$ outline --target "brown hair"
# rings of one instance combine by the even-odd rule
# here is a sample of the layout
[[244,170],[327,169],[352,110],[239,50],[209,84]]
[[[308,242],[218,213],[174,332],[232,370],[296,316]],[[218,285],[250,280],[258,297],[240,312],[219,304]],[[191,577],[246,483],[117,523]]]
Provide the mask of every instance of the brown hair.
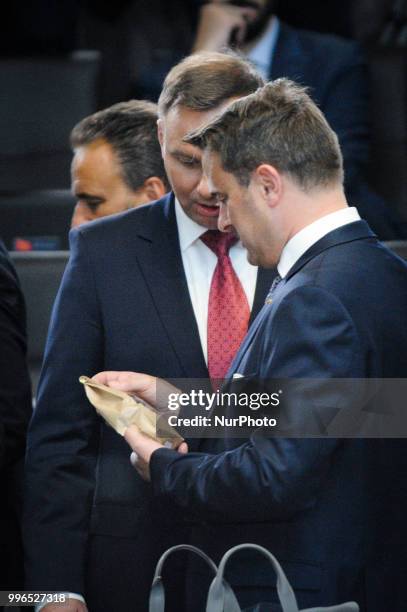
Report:
[[229,98],[243,96],[253,92],[264,84],[262,77],[258,74],[252,64],[232,51],[228,50],[223,53],[213,52],[199,52],[187,57],[171,69],[164,82],[163,87],[158,103],[159,114],[164,115],[174,106],[181,105],[193,110],[202,111],[211,110]]
[[119,161],[124,181],[134,191],[140,188],[147,179],[153,176],[161,178],[167,187],[168,183],[162,159],[160,147],[157,135],[157,105],[151,102],[139,100],[132,100],[119,103],[86,117],[73,128],[70,138],[72,149],[87,145],[98,139],[104,139],[112,146]]
[[281,172],[289,174],[304,191],[317,186],[327,186],[343,179],[343,161],[337,137],[330,127],[322,113],[308,95],[306,89],[285,78],[269,83],[254,93],[234,102],[213,122],[186,137],[184,140],[201,148],[207,148],[219,153],[223,168],[234,175],[241,184],[247,186],[252,172],[263,163],[271,164]]

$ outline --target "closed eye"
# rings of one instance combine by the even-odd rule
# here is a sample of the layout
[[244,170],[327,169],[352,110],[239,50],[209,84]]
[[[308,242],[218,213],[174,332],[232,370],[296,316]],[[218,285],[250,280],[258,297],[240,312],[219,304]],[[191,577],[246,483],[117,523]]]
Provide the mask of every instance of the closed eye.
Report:
[[193,166],[200,166],[201,164],[201,160],[193,156],[177,155],[175,155],[175,157],[182,165],[190,167]]
[[84,193],[80,193],[75,196],[78,202],[81,202],[86,206],[93,212],[96,212],[97,208],[102,204],[104,203],[104,199],[100,197],[94,196]]

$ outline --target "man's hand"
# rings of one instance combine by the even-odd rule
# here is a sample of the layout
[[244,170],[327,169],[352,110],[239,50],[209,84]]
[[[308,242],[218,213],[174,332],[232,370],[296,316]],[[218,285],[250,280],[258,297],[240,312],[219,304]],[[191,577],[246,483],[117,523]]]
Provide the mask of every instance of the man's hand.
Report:
[[69,598],[69,602],[62,603],[52,603],[48,604],[41,608],[41,612],[88,612],[88,608],[84,603],[77,599]]
[[[175,392],[179,393],[180,390],[163,380],[149,375],[131,372],[106,371],[96,374],[92,379],[92,381],[123,391],[131,395],[137,395],[153,407],[157,406],[156,388],[158,382],[162,385],[161,389],[165,389],[165,393]],[[142,478],[148,481],[150,480],[149,464],[152,453],[159,448],[163,448],[163,445],[140,432],[135,424],[126,429],[124,436],[126,440],[136,455],[132,454],[132,463]],[[186,443],[181,443],[177,450],[181,453],[188,453],[188,448]]]
[[246,35],[247,25],[257,17],[258,13],[257,9],[246,7],[240,7],[229,4],[226,0],[214,0],[202,6],[200,10],[200,15],[195,42],[193,48],[193,52],[202,51],[218,51],[232,43],[231,38],[233,32],[233,43],[239,45],[243,44]]
[[156,408],[156,394],[157,380],[166,385],[165,381],[149,375],[131,372],[105,371],[92,376],[92,381],[116,389],[123,391],[129,394],[138,396],[152,406]]
[[[124,437],[133,450],[131,457],[131,462],[141,477],[145,480],[150,482],[150,472],[149,465],[152,453],[156,450],[164,447],[158,442],[141,433],[137,426],[132,425],[125,430]],[[178,448],[178,452],[184,454],[188,452],[187,444],[183,441]]]

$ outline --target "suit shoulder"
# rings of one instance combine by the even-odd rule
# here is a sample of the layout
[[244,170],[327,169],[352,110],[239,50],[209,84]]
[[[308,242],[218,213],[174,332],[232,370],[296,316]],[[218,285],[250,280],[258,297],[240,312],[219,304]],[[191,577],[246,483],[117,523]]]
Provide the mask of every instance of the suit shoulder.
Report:
[[9,254],[3,243],[0,240],[0,272],[1,286],[6,284],[9,286],[19,286],[17,275]]
[[160,200],[125,211],[121,213],[109,216],[87,223],[76,229],[70,231],[70,237],[71,246],[76,243],[77,238],[80,236],[88,243],[103,244],[110,249],[114,246],[121,243],[130,237],[140,232],[147,233],[159,224],[167,223],[169,200],[167,196]]
[[392,269],[398,269],[407,274],[407,262],[392,251],[386,246],[374,238],[366,240],[355,240],[336,245],[332,248],[325,251],[320,256],[324,258],[324,264],[331,262],[332,265],[337,264],[345,267],[351,276],[363,275],[369,273],[373,276],[377,276],[378,272],[382,270],[390,276]]
[[339,244],[327,249],[318,255],[293,277],[292,286],[303,284],[313,284],[329,291],[348,307],[359,309],[362,305],[368,310],[377,300],[377,296],[383,294],[383,287],[386,287],[385,297],[386,301],[394,298],[402,303],[407,307],[407,263],[389,250],[376,240],[355,240],[350,242]]
[[360,59],[362,56],[359,44],[336,35],[328,34],[305,30],[295,30],[299,40],[306,52],[313,56],[323,57],[326,61],[330,60],[336,63],[339,60]]

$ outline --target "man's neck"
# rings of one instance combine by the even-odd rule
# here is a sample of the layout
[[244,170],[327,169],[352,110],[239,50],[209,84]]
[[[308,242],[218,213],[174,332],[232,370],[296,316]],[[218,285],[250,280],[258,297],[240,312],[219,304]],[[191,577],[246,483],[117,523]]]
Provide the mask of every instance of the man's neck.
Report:
[[342,187],[326,191],[325,189],[321,190],[314,190],[308,194],[293,194],[296,204],[295,209],[290,208],[291,211],[287,236],[287,242],[298,233],[308,226],[322,218],[327,216],[340,210],[348,208],[348,204],[345,197]]
[[346,206],[322,216],[305,226],[293,236],[286,244],[283,249],[277,267],[280,275],[283,279],[288,272],[300,257],[314,244],[329,233],[347,224],[361,220],[356,208]]

